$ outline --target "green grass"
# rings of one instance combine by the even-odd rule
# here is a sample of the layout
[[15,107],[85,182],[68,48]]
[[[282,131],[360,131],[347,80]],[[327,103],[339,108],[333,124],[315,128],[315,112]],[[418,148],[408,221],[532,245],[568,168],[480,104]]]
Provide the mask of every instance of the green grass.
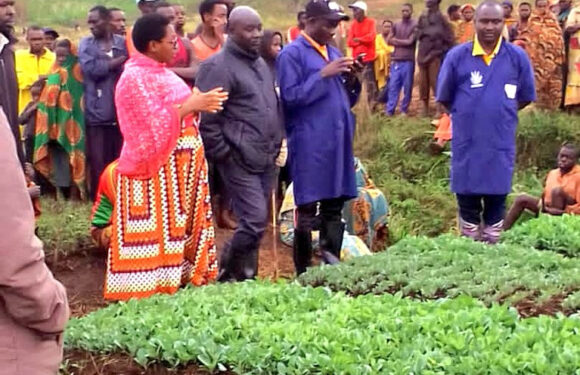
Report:
[[56,201],[52,199],[42,199],[41,205],[42,207],[42,214],[37,222],[38,236],[44,243],[44,249],[47,255],[56,257],[60,254],[68,254],[90,248],[92,245],[92,241],[90,237],[90,215],[91,205],[84,203],[69,202],[62,200]]
[[541,317],[522,320],[514,309],[496,305],[486,308],[479,302],[465,296],[457,299],[421,302],[390,295],[350,298],[341,293],[334,294],[323,288],[304,288],[295,284],[254,282],[248,282],[187,289],[172,296],[160,295],[144,300],[115,304],[69,323],[65,340],[67,349],[83,349],[95,353],[126,352],[144,366],[158,361],[170,367],[196,363],[214,371],[229,369],[238,374],[343,374],[348,375],[369,374],[578,374],[578,359],[580,355],[580,319],[562,317]]

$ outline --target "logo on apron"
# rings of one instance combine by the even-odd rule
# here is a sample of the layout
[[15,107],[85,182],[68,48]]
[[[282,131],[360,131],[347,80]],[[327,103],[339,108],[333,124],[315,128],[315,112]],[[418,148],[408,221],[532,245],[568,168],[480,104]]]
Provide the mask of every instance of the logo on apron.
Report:
[[479,71],[472,71],[470,81],[471,79],[471,88],[478,88],[483,87],[482,80],[483,82],[483,77]]

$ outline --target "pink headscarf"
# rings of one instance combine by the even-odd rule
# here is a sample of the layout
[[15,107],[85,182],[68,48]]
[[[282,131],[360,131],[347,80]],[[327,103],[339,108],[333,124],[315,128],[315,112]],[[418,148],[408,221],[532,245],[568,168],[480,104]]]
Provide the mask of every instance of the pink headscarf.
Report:
[[[174,105],[182,103],[191,95],[191,89],[176,75],[165,67],[165,65],[141,54],[137,53],[128,60],[116,88],[115,100],[118,119],[124,142],[119,160],[118,169],[119,173],[134,178],[143,179],[152,178],[168,160],[176,145],[181,129],[178,112]],[[193,116],[189,116],[183,119],[183,126],[191,126],[194,120]]]

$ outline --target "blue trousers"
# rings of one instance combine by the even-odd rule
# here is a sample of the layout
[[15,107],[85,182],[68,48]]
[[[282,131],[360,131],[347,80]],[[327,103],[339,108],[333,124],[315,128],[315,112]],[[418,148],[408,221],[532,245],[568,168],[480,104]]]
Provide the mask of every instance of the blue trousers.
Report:
[[403,99],[401,103],[401,113],[407,113],[411,101],[413,85],[415,64],[414,61],[392,61],[390,69],[388,85],[388,99],[386,107],[386,110],[389,115],[393,115],[397,106],[401,89],[403,90]]

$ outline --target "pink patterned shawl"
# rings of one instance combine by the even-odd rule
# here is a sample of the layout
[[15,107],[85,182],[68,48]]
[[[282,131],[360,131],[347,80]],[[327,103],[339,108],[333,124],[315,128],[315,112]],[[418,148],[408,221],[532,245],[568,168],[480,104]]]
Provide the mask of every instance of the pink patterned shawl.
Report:
[[[191,95],[191,89],[176,75],[165,67],[165,65],[136,52],[128,61],[125,66],[124,71],[116,87],[115,100],[118,119],[124,142],[119,161],[118,170],[121,174],[139,179],[148,179],[155,175],[168,160],[176,145],[181,131],[181,126],[175,105],[182,103]],[[182,120],[185,127],[192,125],[194,120],[193,116],[189,116]]]

